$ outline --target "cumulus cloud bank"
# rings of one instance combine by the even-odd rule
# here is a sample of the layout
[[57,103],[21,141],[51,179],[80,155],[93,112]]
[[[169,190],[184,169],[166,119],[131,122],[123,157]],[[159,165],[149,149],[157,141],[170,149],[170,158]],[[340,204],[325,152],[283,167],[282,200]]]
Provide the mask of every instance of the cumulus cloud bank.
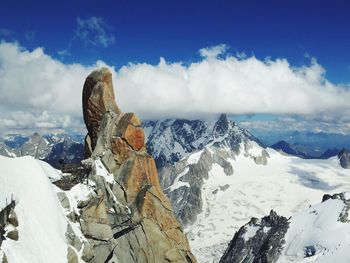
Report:
[[[350,92],[347,87],[331,83],[325,77],[325,69],[313,59],[308,66],[294,67],[285,59],[260,60],[255,57],[245,57],[225,54],[227,48],[224,44],[210,48],[204,48],[199,51],[202,59],[191,64],[177,63],[169,63],[162,57],[158,65],[152,65],[145,63],[131,63],[116,70],[112,67],[116,92],[117,102],[124,111],[135,111],[144,118],[173,117],[190,117],[225,112],[231,114],[271,113],[276,114],[307,114],[320,115],[326,112],[334,114],[349,110]],[[47,55],[41,47],[29,52],[18,44],[2,42],[0,46],[0,127],[7,128],[13,127],[54,128],[84,127],[81,118],[81,93],[85,77],[96,67],[107,66],[103,61],[97,61],[95,65],[86,66],[79,64],[65,64]]]
[[0,131],[4,131],[16,129],[27,129],[31,130],[40,129],[75,129],[83,127],[81,119],[81,96],[83,83],[85,78],[94,68],[106,65],[98,60],[96,64],[87,67],[79,64],[74,64],[66,65],[45,54],[43,48],[38,48],[32,51],[25,50],[16,43],[6,43],[4,42],[0,44]]
[[179,63],[167,63],[163,58],[157,66],[146,64],[132,64],[122,67],[118,73],[118,82],[125,102],[130,102],[132,98],[139,97],[135,101],[134,110],[151,114],[165,112],[173,114],[210,113],[224,112],[234,114],[261,113],[312,114],[349,108],[350,90],[344,87],[330,83],[324,76],[325,70],[313,59],[308,66],[296,67],[291,66],[286,59],[266,60],[262,61],[254,57],[240,58],[234,56],[218,57],[223,49],[214,47],[214,50],[200,50],[204,60],[186,65]]

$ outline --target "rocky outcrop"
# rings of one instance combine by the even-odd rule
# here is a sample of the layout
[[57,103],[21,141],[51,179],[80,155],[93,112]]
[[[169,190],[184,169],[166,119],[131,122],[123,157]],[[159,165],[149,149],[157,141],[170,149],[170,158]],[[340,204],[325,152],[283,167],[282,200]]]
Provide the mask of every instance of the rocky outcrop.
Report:
[[16,203],[13,199],[10,204],[5,207],[4,209],[0,210],[0,262],[7,263],[7,258],[5,254],[2,250],[1,247],[3,240],[10,239],[14,241],[18,241],[19,237],[19,232],[17,228],[18,228],[19,224],[17,216],[14,210],[15,208]]
[[341,149],[343,150],[338,153],[338,158],[341,166],[345,169],[350,169],[350,154],[349,150],[345,149]]
[[250,222],[240,228],[233,238],[221,259],[219,263],[224,263],[228,262],[232,263],[239,262],[253,263],[264,262],[320,262],[348,262],[350,255],[348,251],[349,243],[348,235],[350,227],[349,213],[350,209],[350,193],[346,192],[335,194],[326,194],[323,196],[322,203],[311,206],[307,209],[299,212],[293,215],[288,219],[282,216],[278,216],[274,211],[271,211],[269,216],[263,217],[262,219],[252,218]]
[[261,155],[257,156],[254,157],[254,162],[259,165],[267,165],[267,158],[271,158],[270,157],[268,153],[265,149],[263,149]]
[[90,149],[92,153],[93,148],[95,147],[99,131],[100,131],[100,122],[104,114],[109,111],[114,112],[118,114],[120,111],[115,102],[115,98],[113,86],[112,81],[112,74],[107,68],[103,68],[98,71],[93,71],[86,79],[84,84],[83,93],[83,104],[83,111],[84,121],[88,131],[88,134],[85,140],[88,145],[89,151]]
[[289,223],[286,217],[278,216],[275,211],[271,211],[269,216],[264,217],[260,220],[256,218],[252,218],[249,223],[240,228],[233,238],[221,259],[219,263],[227,263],[244,262],[248,263],[255,262],[276,262],[281,253],[284,243],[284,237],[289,227]]
[[[83,234],[87,237],[91,246],[90,251],[91,262],[197,262],[190,250],[187,239],[174,215],[170,202],[164,194],[159,182],[155,163],[152,157],[147,154],[144,142],[144,132],[142,128],[140,119],[133,113],[122,113],[115,103],[111,74],[108,69],[104,68],[90,74],[85,81],[83,93],[83,106],[84,118],[88,131],[86,139],[86,154],[91,157],[92,172],[89,177],[96,182],[96,194],[86,206],[81,209],[80,223]],[[103,167],[107,169],[109,175],[101,176],[100,172]]]
[[[198,214],[202,212],[203,201],[201,192],[205,180],[209,179],[209,173],[212,168],[213,164],[217,164],[223,169],[226,176],[230,176],[234,173],[232,165],[226,160],[227,156],[225,156],[223,152],[211,146],[210,150],[206,148],[200,152],[196,153],[199,157],[197,162],[189,162],[187,157],[174,165],[168,165],[159,170],[162,185],[165,190],[166,195],[170,198],[172,204],[174,204],[174,210],[177,217],[184,226],[193,224],[196,220]],[[216,191],[226,190],[228,186],[223,186]]]

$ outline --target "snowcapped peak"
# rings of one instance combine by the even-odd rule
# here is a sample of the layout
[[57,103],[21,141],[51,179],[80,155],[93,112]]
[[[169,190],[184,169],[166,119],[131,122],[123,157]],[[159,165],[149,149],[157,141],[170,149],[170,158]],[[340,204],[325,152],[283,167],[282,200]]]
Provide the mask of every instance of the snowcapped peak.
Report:
[[[215,121],[202,120],[170,119],[153,123],[149,122],[146,122],[147,128],[147,147],[148,151],[155,159],[158,169],[168,164],[173,164],[195,151],[200,150],[207,146],[213,145],[216,147],[227,147],[238,153],[241,142],[255,141],[260,145],[262,144],[252,135],[247,131],[239,127],[232,121],[228,120],[226,114],[221,114],[219,118]],[[154,125],[152,129],[150,129],[150,125]]]
[[229,128],[229,122],[227,118],[226,114],[221,114],[218,120],[215,124],[213,133],[215,137],[224,136],[227,132]]

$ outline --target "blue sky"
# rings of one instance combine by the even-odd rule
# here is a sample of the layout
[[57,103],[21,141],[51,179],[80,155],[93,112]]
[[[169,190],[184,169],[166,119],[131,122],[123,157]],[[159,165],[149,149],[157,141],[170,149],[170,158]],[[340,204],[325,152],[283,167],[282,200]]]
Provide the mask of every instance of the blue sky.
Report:
[[[198,49],[205,47],[223,43],[229,46],[231,52],[244,52],[262,58],[270,56],[274,58],[280,57],[287,58],[292,64],[299,65],[306,62],[305,54],[316,58],[326,69],[328,79],[337,82],[350,83],[350,53],[347,49],[350,45],[350,17],[348,13],[350,6],[349,0],[324,1],[205,1],[102,1],[49,1],[12,1],[4,0],[1,5],[0,18],[0,28],[13,32],[6,38],[17,40],[27,48],[42,46],[47,53],[64,61],[90,64],[100,59],[119,67],[131,61],[157,63],[162,55],[169,61],[198,61]],[[108,37],[115,39],[106,46],[87,44],[76,38],[77,18],[88,19],[93,16],[103,20]],[[60,57],[57,52],[67,49],[71,55]]]
[[12,130],[60,129],[85,130],[81,116],[81,88],[86,75],[96,67],[107,66],[113,71],[118,103],[124,110],[133,111],[145,118],[183,117],[194,118],[226,112],[247,128],[256,130],[283,129],[350,133],[350,70],[350,15],[350,3],[344,0],[294,1],[64,1],[12,1],[2,0],[0,14],[0,133]]

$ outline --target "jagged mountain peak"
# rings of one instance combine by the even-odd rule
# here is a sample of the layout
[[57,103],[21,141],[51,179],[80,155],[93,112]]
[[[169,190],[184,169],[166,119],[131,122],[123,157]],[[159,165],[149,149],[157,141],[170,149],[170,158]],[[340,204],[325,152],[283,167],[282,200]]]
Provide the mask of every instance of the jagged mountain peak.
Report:
[[226,113],[225,115],[224,113],[220,115],[218,120],[216,122],[214,126],[214,130],[213,133],[215,137],[224,136],[227,131],[228,131],[230,124],[229,120],[227,118]]
[[158,168],[164,167],[167,164],[173,164],[193,152],[202,149],[206,146],[213,145],[217,147],[227,147],[237,152],[239,151],[240,143],[249,140],[256,141],[259,145],[263,145],[260,141],[247,131],[239,127],[232,121],[227,118],[226,114],[221,114],[217,120],[203,120],[169,119],[152,123],[148,122],[144,122],[144,127],[149,130],[147,145],[148,152],[154,157]]

